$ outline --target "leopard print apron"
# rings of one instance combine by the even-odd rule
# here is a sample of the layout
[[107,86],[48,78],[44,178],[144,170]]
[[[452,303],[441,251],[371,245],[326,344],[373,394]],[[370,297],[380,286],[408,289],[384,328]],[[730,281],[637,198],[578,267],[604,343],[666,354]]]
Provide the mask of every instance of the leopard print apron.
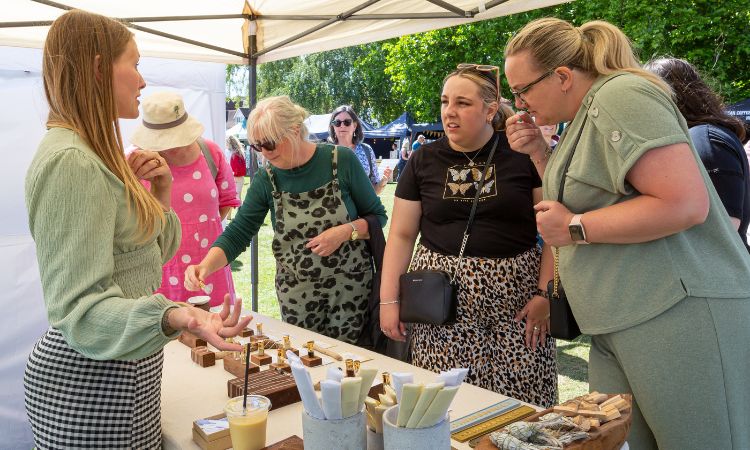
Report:
[[[445,371],[455,367],[469,368],[467,382],[498,393],[544,407],[550,407],[556,403],[557,391],[556,356],[555,340],[548,336],[534,351],[525,346],[525,321],[517,324],[514,320],[515,315],[531,297],[537,285],[541,252],[536,246],[512,258],[485,258],[464,256],[456,279],[460,287],[458,293],[457,323],[449,325],[414,324],[412,346],[413,364],[432,371]],[[458,257],[443,255],[419,245],[412,262],[412,270],[454,270]]]
[[279,190],[271,168],[267,164],[266,169],[272,185],[275,216],[275,231],[272,248],[277,264],[275,283],[282,318],[285,322],[350,343],[356,343],[364,325],[367,304],[372,286],[372,275],[369,249],[364,240],[346,241],[331,255],[324,257],[315,254],[304,244],[325,230],[352,221],[342,199],[337,173],[337,152],[334,146],[332,152],[332,181],[318,188],[302,193],[292,193]]

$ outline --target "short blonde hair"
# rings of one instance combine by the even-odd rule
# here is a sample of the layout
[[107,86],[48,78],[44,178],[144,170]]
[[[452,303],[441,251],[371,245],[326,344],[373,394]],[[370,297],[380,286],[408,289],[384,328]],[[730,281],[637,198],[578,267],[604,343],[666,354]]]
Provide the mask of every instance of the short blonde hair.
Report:
[[289,134],[292,129],[297,128],[299,140],[295,140],[296,142],[308,140],[308,130],[304,121],[309,115],[305,109],[291,101],[288,96],[275,96],[261,100],[249,114],[247,131],[249,143],[267,142],[271,141],[277,143]]
[[594,76],[611,74],[620,71],[630,72],[648,80],[671,95],[671,88],[657,76],[641,68],[640,64],[633,51],[630,40],[619,28],[605,21],[591,21],[577,27],[566,21],[555,18],[542,18],[529,23],[510,39],[505,49],[505,57],[512,56],[525,51],[529,52],[540,70],[550,70],[562,66],[580,70]]

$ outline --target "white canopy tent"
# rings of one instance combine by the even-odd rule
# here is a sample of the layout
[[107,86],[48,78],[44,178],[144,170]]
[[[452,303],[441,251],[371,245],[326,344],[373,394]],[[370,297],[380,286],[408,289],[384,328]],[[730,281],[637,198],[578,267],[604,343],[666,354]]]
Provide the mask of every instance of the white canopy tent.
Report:
[[[0,278],[6,292],[0,303],[6,313],[0,317],[1,341],[6,343],[6,351],[0,361],[0,383],[4,388],[0,395],[0,448],[30,448],[33,444],[23,408],[22,375],[26,357],[46,324],[36,259],[28,228],[23,200],[23,178],[44,130],[46,107],[40,80],[40,52],[50,23],[67,9],[78,8],[120,19],[134,31],[142,56],[219,63],[249,64],[251,68],[250,85],[251,104],[255,99],[255,66],[261,63],[512,14],[566,2],[571,0],[349,0],[145,0],[65,0],[61,3],[44,0],[4,0],[0,29],[0,91],[5,107],[0,115],[0,140],[3,144],[0,178],[3,182],[0,198],[0,210],[4,217],[0,224]],[[178,90],[186,99],[186,105],[207,127],[207,136],[223,143],[224,131],[223,87],[214,86],[203,91],[194,85],[215,80],[218,64],[188,66],[186,62],[169,61],[144,58],[141,67],[150,86]],[[123,133],[126,138],[133,124],[123,123]],[[169,75],[190,73],[167,81]],[[257,276],[253,296],[257,297]],[[24,51],[8,47],[27,47]]]

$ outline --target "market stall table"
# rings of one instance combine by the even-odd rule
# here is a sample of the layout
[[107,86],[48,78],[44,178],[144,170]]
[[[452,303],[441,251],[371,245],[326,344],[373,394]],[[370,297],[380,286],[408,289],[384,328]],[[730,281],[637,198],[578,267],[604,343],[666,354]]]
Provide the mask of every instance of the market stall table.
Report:
[[[194,420],[222,413],[227,399],[227,381],[236,377],[224,370],[222,362],[210,367],[204,368],[191,361],[190,348],[175,340],[164,348],[164,365],[161,397],[163,449],[197,449],[201,448],[192,440],[192,425]],[[339,353],[352,353],[371,360],[362,363],[362,367],[376,367],[380,372],[412,372],[416,382],[433,382],[437,374],[400,361],[303,329],[253,312],[254,319],[250,326],[254,329],[257,322],[262,322],[264,333],[278,340],[285,334],[290,334],[293,346],[300,348],[305,341],[313,340],[317,343],[332,345],[331,349]],[[266,444],[271,444],[293,435],[303,437],[301,417],[302,403],[298,402],[269,412]],[[458,418],[507,399],[507,397],[475,386],[464,383],[460,388],[451,408],[450,419]],[[324,379],[328,365],[310,368],[313,381]],[[452,446],[457,449],[470,449],[468,442],[462,443],[452,440]],[[343,362],[334,361],[334,365],[343,366]]]

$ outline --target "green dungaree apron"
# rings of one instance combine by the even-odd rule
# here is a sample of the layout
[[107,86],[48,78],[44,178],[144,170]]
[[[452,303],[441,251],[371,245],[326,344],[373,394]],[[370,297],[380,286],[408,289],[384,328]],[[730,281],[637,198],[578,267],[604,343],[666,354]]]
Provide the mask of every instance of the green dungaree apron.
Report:
[[332,181],[318,188],[302,193],[292,193],[279,190],[270,165],[265,166],[272,186],[275,215],[275,230],[272,248],[277,264],[275,283],[282,318],[285,322],[350,343],[356,342],[363,328],[367,304],[372,286],[372,275],[369,249],[364,240],[346,241],[333,253],[326,257],[318,256],[304,246],[308,241],[331,227],[352,222],[342,198],[337,173],[337,152],[334,146],[328,146],[332,151]]

